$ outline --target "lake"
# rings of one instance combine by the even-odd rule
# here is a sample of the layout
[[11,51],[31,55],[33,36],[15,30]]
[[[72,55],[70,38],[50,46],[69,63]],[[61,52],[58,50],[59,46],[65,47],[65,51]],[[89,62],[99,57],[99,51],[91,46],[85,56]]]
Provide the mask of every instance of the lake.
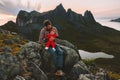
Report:
[[96,53],[89,52],[82,50],[78,50],[80,55],[82,59],[91,59],[104,58],[114,58],[114,56],[112,55],[107,54],[103,52],[94,52]]

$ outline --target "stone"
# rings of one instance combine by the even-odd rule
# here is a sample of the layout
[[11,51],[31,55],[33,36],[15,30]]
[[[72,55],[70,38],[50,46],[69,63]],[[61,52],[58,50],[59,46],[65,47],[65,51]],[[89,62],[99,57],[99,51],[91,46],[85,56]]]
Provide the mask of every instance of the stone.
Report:
[[12,35],[17,35],[17,33],[15,32],[11,32]]
[[15,42],[11,39],[7,39],[2,42],[5,44],[10,45],[14,43]]
[[30,70],[32,73],[32,77],[36,80],[48,80],[48,79],[45,73],[40,69],[38,65],[32,62],[31,62],[28,64],[30,68]]
[[8,46],[2,49],[4,50],[2,51],[7,52],[12,52],[12,51],[11,47]]
[[21,72],[21,67],[19,62],[16,57],[12,55],[13,54],[8,52],[4,52],[0,54],[0,80],[12,80],[15,76]]
[[70,75],[74,77],[71,78],[74,80],[78,79],[79,75],[82,74],[89,74],[90,72],[87,67],[82,61],[78,61],[73,67],[71,70]]

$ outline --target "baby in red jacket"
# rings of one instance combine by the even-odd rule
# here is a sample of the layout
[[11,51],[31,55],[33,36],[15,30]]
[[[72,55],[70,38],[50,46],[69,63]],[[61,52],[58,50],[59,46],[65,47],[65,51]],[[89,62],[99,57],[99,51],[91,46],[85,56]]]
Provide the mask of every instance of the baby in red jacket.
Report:
[[51,46],[54,51],[55,51],[55,40],[50,41],[52,40],[50,40],[51,37],[56,38],[57,36],[55,32],[56,31],[52,29],[48,35],[47,33],[46,39],[48,40],[45,46],[45,48],[47,51],[50,46]]

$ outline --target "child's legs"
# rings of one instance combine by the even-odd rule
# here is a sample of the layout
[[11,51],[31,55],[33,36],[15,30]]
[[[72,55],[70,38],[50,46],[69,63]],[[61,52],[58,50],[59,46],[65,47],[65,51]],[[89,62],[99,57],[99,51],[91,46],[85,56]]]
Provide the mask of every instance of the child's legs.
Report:
[[45,46],[45,47],[49,47],[51,43],[51,41],[48,41]]
[[53,41],[51,41],[51,44],[52,48],[55,48],[55,42]]

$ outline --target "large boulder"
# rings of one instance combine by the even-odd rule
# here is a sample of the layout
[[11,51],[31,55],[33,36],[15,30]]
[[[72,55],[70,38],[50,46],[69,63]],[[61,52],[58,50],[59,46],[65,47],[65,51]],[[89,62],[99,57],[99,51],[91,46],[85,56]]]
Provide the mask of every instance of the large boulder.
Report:
[[[42,44],[41,44],[34,42],[30,41],[24,45],[21,45],[20,50],[17,54],[16,56],[13,56],[11,52],[9,51],[4,52],[0,54],[0,80],[8,80],[6,79],[13,80],[19,80],[17,79],[24,80],[49,80],[61,80],[61,79],[54,76],[52,72],[54,72],[56,68],[53,63],[51,57],[50,53],[46,50],[43,48],[46,47]],[[81,59],[76,47],[72,44],[69,42],[65,40],[60,40],[60,39],[56,41],[58,46],[63,50],[64,63],[63,64],[63,69],[66,75],[62,78],[62,80],[71,79],[73,79],[73,77],[70,76],[72,75],[74,75],[74,80],[75,79],[79,79],[78,78],[80,74],[85,74],[89,73],[89,71],[86,66],[82,61],[81,63]],[[53,77],[52,78],[49,76],[53,75]],[[76,76],[74,74],[78,75]]]
[[[70,73],[71,76],[74,76],[70,79],[74,80],[77,80],[81,74],[90,74],[90,72],[87,67],[82,61],[78,61],[73,67]],[[82,80],[82,79],[81,78],[81,80]]]
[[21,72],[21,67],[20,63],[15,56],[14,56],[9,52],[1,52],[0,55],[0,80],[13,80],[14,77]]
[[27,65],[27,66],[26,70],[30,72],[31,72],[31,73],[30,77],[36,80],[48,80],[46,75],[40,68],[42,62],[41,58],[40,51],[42,48],[43,47],[39,44],[31,41],[31,42],[26,43],[25,45],[21,46],[21,48],[17,55],[18,59],[21,61],[23,61],[24,60]]
[[[41,77],[39,76],[36,75],[41,75],[42,73],[42,78],[43,76],[42,80],[46,80],[47,79],[46,76],[47,73],[51,73],[52,74],[51,72],[54,72],[56,68],[55,67],[52,61],[50,53],[46,50],[43,48],[46,47],[42,44],[39,44],[35,42],[29,41],[31,42],[29,42],[22,46],[20,51],[17,56],[18,56],[19,61],[20,60],[27,59],[26,63],[28,64],[26,65],[30,65],[28,67],[31,72],[35,74],[31,76],[33,76],[38,79],[39,78]],[[60,47],[63,51],[64,62],[63,63],[63,69],[64,71],[67,75],[68,76],[72,74],[74,73],[71,73],[75,71],[78,74],[76,75],[88,73],[89,71],[86,66],[83,62],[78,62],[82,60],[81,59],[77,49],[74,45],[69,42],[65,40],[61,40],[59,39],[56,41],[58,46],[60,46]],[[78,66],[76,70],[76,68],[74,69],[75,64],[79,64],[79,68]],[[32,68],[30,67],[31,65],[32,67]],[[75,77],[78,78],[78,76]],[[71,74],[69,74],[70,72]]]

